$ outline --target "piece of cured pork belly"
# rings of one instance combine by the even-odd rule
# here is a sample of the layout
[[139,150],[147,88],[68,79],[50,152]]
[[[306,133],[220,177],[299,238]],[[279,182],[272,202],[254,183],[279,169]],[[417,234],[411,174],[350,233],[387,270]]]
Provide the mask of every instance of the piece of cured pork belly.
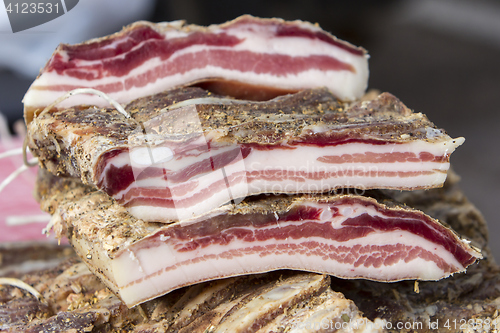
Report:
[[81,258],[129,307],[184,286],[221,278],[284,269],[292,269],[319,272],[345,278],[361,278],[382,281],[395,281],[408,279],[437,280],[461,271],[481,257],[480,253],[446,226],[421,212],[389,201],[381,203],[372,198],[358,195],[272,196],[253,197],[234,205],[226,205],[201,217],[168,225],[137,220],[107,195],[69,178],[56,177],[42,169],[37,184],[37,192],[43,209],[53,213],[52,225],[59,236],[66,235]]
[[[300,21],[287,22],[280,19],[262,19],[246,15],[226,23],[205,27],[186,25],[181,21],[166,23],[137,22],[110,36],[75,45],[60,45],[29,89],[24,99],[26,121],[31,121],[33,110],[47,106],[67,91],[79,88],[94,88],[104,92],[122,104],[144,96],[155,94],[174,87],[197,83],[212,90],[240,98],[263,100],[288,92],[294,92],[304,89],[322,86],[328,87],[341,100],[356,100],[364,94],[368,79],[368,56],[365,50],[338,39],[324,31],[316,25]],[[74,96],[61,104],[66,107],[83,104],[106,106],[105,101],[94,96]]]
[[109,194],[137,218],[153,222],[167,222],[183,220],[204,214],[230,201],[236,202],[247,196],[263,193],[319,193],[346,187],[365,189],[377,188],[410,190],[440,187],[446,178],[450,154],[463,142],[463,138],[453,139],[437,128],[422,113],[414,113],[392,95],[384,93],[368,101],[352,103],[339,102],[326,88],[307,90],[261,102],[235,100],[219,97],[199,88],[182,88],[139,99],[129,104],[125,109],[133,117],[127,118],[114,109],[79,106],[41,113],[28,126],[29,147],[44,167],[54,174],[75,177]]

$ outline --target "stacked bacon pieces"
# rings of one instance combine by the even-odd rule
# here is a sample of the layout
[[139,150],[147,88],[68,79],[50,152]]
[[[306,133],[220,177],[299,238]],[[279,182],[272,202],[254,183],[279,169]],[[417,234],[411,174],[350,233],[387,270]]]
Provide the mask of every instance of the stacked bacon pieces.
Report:
[[461,271],[481,257],[480,252],[442,223],[418,210],[399,204],[379,189],[413,190],[441,187],[446,179],[450,154],[463,142],[463,138],[452,139],[420,113],[414,113],[388,92],[377,96],[365,95],[368,77],[367,51],[339,40],[310,23],[243,16],[225,24],[202,27],[179,23],[134,23],[118,33],[78,45],[60,45],[24,97],[29,147],[41,166],[37,192],[43,208],[53,214],[51,224],[59,235],[65,235],[92,271],[130,307],[186,285],[226,277],[284,269],[306,270],[348,278],[361,278],[381,281],[416,280],[437,280]]

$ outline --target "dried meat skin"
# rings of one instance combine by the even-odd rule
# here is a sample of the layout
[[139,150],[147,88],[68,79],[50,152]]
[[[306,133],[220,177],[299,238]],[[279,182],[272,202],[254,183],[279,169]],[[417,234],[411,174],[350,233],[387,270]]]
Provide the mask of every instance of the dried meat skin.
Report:
[[378,188],[410,190],[443,186],[451,154],[464,138],[453,139],[433,125],[424,115],[412,112],[393,96],[385,93],[368,101],[353,103],[340,102],[326,88],[307,90],[263,102],[256,102],[226,99],[198,88],[182,88],[136,100],[125,107],[134,119],[127,119],[114,110],[80,106],[42,114],[28,125],[29,147],[38,156],[42,166],[55,174],[75,177],[104,191],[128,209],[131,214],[146,221],[171,222],[202,215],[230,201],[240,201],[245,197],[262,193],[318,193],[346,187],[365,189]]
[[[102,90],[120,103],[127,103],[135,99],[176,87],[201,82],[227,93],[235,92],[235,97],[260,98],[322,86],[326,86],[338,97],[344,100],[353,100],[361,97],[367,87],[368,73],[368,57],[365,50],[338,39],[312,24],[300,21],[287,22],[280,19],[262,19],[246,15],[224,24],[205,27],[186,25],[180,21],[168,23],[137,22],[112,35],[75,45],[60,45],[24,97],[26,122],[31,122],[33,110],[48,105],[68,91],[84,87]],[[82,104],[104,106],[103,101],[91,96],[82,98],[75,96],[62,103],[66,107]],[[270,92],[262,96],[263,91]]]
[[44,209],[52,208],[55,212],[56,229],[65,232],[77,252],[87,264],[129,307],[181,287],[209,280],[281,269],[292,269],[319,272],[345,278],[361,278],[382,281],[395,281],[407,279],[437,280],[463,270],[482,256],[479,252],[441,223],[418,211],[392,203],[382,204],[372,198],[354,195],[295,196],[291,197],[271,196],[244,201],[237,205],[228,205],[199,218],[167,225],[136,220],[121,207],[104,194],[84,186],[66,185],[48,186],[43,184],[50,174],[39,180],[38,189],[41,194]]

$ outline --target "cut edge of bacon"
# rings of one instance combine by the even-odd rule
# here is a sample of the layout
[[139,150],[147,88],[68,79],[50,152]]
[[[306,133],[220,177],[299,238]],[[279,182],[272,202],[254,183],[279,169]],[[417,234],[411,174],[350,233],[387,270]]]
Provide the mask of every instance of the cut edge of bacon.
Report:
[[[387,149],[384,153],[357,153],[359,146],[371,144],[358,143],[339,145],[329,149],[323,148],[319,150],[309,146],[296,146],[285,149],[275,148],[270,152],[257,150],[253,151],[248,155],[252,162],[246,162],[246,157],[232,162],[220,169],[204,173],[192,179],[184,179],[164,185],[166,181],[162,176],[174,179],[168,171],[162,171],[160,167],[144,169],[152,174],[145,179],[151,183],[147,187],[139,185],[141,179],[130,176],[110,162],[113,178],[132,181],[129,185],[120,187],[120,192],[110,187],[98,186],[125,207],[136,217],[151,222],[171,222],[210,211],[231,200],[266,193],[284,193],[288,194],[303,193],[319,193],[347,187],[357,188],[363,190],[380,188],[406,190],[425,189],[441,187],[445,180],[449,166],[449,156],[463,140],[449,138],[438,145],[444,148],[435,156],[427,152],[419,152],[413,145],[397,144],[377,147]],[[354,157],[375,159],[374,155],[386,159],[404,157],[403,159],[391,162],[380,162],[353,163],[348,159]],[[313,161],[307,166],[293,163],[304,157],[313,155],[315,151],[319,154],[307,161]],[[315,164],[316,160],[327,159],[329,156],[332,164]],[[281,159],[289,162],[272,167],[270,162]],[[425,169],[419,165],[432,162],[433,166]],[[213,152],[211,159],[215,161],[218,156]],[[337,156],[321,155],[337,152]],[[399,168],[394,169],[393,165],[400,164]],[[258,163],[266,160],[268,164]],[[405,162],[407,158],[413,162]],[[117,185],[117,181],[109,183]],[[153,186],[151,180],[156,182]],[[220,170],[225,170],[223,175]]]
[[[390,207],[370,198],[351,195],[322,198],[316,197],[311,200],[299,197],[283,211],[272,205],[250,209],[245,204],[229,212],[227,206],[207,217],[163,227],[148,236],[113,249],[104,239],[89,241],[83,233],[70,240],[77,252],[92,270],[130,307],[182,287],[204,281],[239,275],[259,273],[282,269],[296,269],[332,275],[343,278],[359,278],[385,282],[405,280],[438,280],[465,270],[467,266],[482,258],[480,251],[445,225],[419,211],[400,206]],[[342,214],[355,215],[358,209],[366,209],[363,214],[342,220]],[[266,230],[275,236],[266,239]],[[342,226],[337,231],[332,225]],[[234,223],[226,228],[221,225]],[[338,238],[335,242],[327,237]],[[224,246],[227,250],[218,253]],[[197,232],[206,234],[196,236]]]

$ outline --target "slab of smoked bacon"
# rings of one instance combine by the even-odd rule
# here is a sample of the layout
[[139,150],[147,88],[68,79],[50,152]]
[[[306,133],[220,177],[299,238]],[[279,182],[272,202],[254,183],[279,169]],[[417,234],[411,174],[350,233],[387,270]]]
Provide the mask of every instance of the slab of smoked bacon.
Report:
[[[300,21],[287,22],[280,19],[261,19],[246,15],[224,24],[205,27],[186,25],[181,21],[166,23],[137,22],[110,36],[92,40],[76,45],[60,45],[27,92],[24,101],[27,122],[31,122],[33,110],[47,106],[67,91],[79,88],[94,88],[104,92],[122,104],[144,96],[155,94],[174,87],[197,83],[214,91],[240,98],[263,100],[288,92],[323,86],[327,87],[341,100],[352,100],[360,98],[367,87],[368,75],[368,56],[364,50],[334,37],[315,25]],[[83,104],[106,106],[105,101],[94,96],[74,96],[61,104],[65,107]]]
[[53,221],[56,232],[66,235],[81,258],[129,307],[181,287],[204,281],[280,269],[292,269],[319,272],[345,278],[361,278],[382,281],[395,281],[407,279],[437,280],[461,271],[481,257],[480,253],[447,227],[422,212],[390,202],[380,203],[373,198],[355,195],[277,196],[254,197],[235,205],[227,205],[195,219],[166,225],[138,220],[105,194],[71,180],[53,176],[42,170],[38,182],[38,195],[45,210],[54,212]]
[[29,146],[44,167],[54,174],[76,177],[106,192],[138,218],[156,222],[169,222],[199,216],[227,202],[262,193],[318,193],[346,187],[365,189],[376,188],[403,189],[407,190],[442,186],[448,169],[450,154],[463,142],[463,138],[453,139],[437,128],[422,113],[414,113],[393,96],[385,93],[371,100],[352,104],[340,102],[325,88],[308,90],[263,102],[222,99],[199,88],[182,88],[135,100],[126,107],[133,119],[127,119],[113,108],[77,107],[42,114],[28,125]]

